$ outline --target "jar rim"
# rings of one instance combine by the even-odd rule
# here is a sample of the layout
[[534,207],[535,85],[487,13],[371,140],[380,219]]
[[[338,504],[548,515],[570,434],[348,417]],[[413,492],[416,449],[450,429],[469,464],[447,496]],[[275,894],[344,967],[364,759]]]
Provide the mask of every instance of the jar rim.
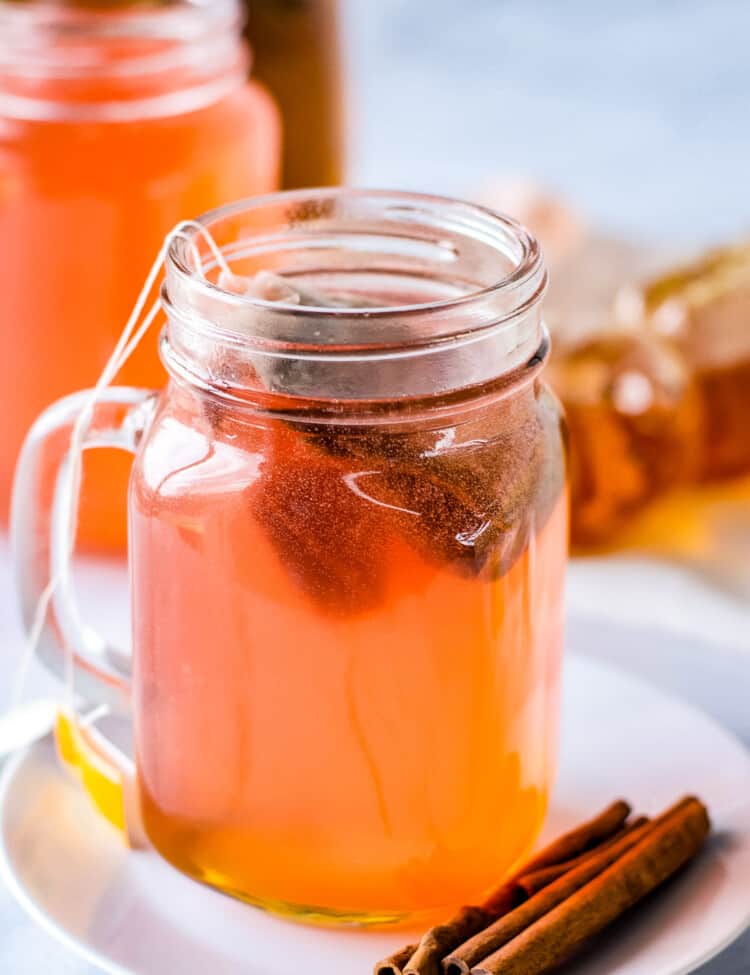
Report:
[[216,101],[245,82],[250,66],[249,48],[240,38],[245,18],[238,0],[179,0],[166,6],[129,4],[115,8],[47,4],[17,4],[9,0],[0,0],[0,115],[28,120],[121,121],[189,112]]
[[[185,231],[171,241],[167,253],[167,265],[185,281],[230,304],[255,308],[296,317],[334,319],[338,318],[369,319],[388,316],[446,312],[516,290],[522,290],[532,282],[534,303],[541,300],[547,288],[547,275],[540,246],[535,237],[515,218],[480,204],[467,202],[448,196],[399,190],[341,187],[287,190],[244,199],[217,207],[200,215]],[[498,233],[503,231],[518,243],[520,254],[515,265],[489,285],[461,294],[434,300],[376,306],[339,308],[265,300],[261,297],[236,294],[207,279],[197,278],[190,260],[190,245],[199,243],[203,227],[209,231],[221,220],[282,204],[292,208],[310,200],[333,201],[344,196],[352,199],[401,202],[404,206],[448,209],[478,219],[477,229],[487,231],[493,226]],[[207,267],[215,267],[215,261],[209,256]]]
[[[168,321],[161,353],[167,367],[215,388],[260,388],[298,398],[342,401],[432,395],[486,383],[534,361],[545,341],[540,305],[548,281],[540,249],[534,237],[515,220],[478,205],[439,196],[409,192],[338,187],[280,192],[227,205],[181,227],[168,246],[162,302]],[[305,296],[300,303],[284,303],[230,291],[219,286],[220,264],[252,283],[258,270],[277,272]],[[324,291],[319,304],[309,303],[310,288]]]
[[[51,3],[19,4],[9,0],[0,0],[0,64],[23,70],[25,60],[30,50],[45,58],[45,67],[54,70],[57,64],[62,71],[69,70],[62,57],[60,63],[55,61],[55,55],[65,55],[59,48],[52,50],[40,44],[40,40],[47,42],[112,39],[129,39],[170,40],[188,42],[208,37],[215,30],[240,30],[246,20],[238,0],[180,0],[168,5],[127,5],[115,8],[103,8],[99,6],[68,6]],[[31,42],[29,47],[17,47],[18,42],[26,37]],[[80,51],[76,51],[79,67],[84,69],[89,66],[80,60]],[[143,57],[142,61],[150,63],[150,58]]]

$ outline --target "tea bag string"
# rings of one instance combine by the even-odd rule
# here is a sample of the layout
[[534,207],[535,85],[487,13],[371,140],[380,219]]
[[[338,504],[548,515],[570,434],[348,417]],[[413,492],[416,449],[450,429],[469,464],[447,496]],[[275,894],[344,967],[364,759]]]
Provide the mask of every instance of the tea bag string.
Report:
[[[204,264],[194,238],[185,232],[191,229],[205,241],[222,273],[231,276],[232,272],[223,254],[207,228],[196,221],[187,220],[179,223],[167,235],[148,274],[125,326],[95,385],[90,391],[72,427],[69,450],[69,462],[63,470],[65,494],[68,504],[65,521],[65,540],[64,557],[40,595],[36,605],[22,655],[13,684],[10,711],[20,703],[31,663],[42,634],[53,597],[61,588],[68,593],[71,612],[80,631],[81,620],[70,586],[71,568],[78,528],[83,453],[86,437],[97,405],[104,390],[109,386],[148,332],[160,310],[160,301],[156,298],[144,315],[144,308],[164,264],[168,250],[174,240],[182,239],[187,242],[198,274],[205,278]],[[68,706],[72,712],[75,707],[75,650],[65,643],[64,682]]]

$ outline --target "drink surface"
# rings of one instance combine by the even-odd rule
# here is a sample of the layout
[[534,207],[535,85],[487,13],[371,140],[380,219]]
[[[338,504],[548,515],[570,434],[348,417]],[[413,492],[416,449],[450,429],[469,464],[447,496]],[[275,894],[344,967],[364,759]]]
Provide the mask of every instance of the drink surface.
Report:
[[[0,315],[4,323],[4,353],[0,366],[0,383],[5,424],[0,460],[0,509],[6,518],[13,470],[24,434],[41,409],[57,397],[94,384],[116,341],[167,232],[180,220],[230,200],[273,189],[277,178],[279,131],[275,107],[265,90],[251,82],[200,108],[186,112],[117,121],[65,117],[65,106],[51,119],[0,118],[0,234],[7,243],[0,272]],[[125,538],[124,494],[130,462],[124,455],[97,453],[96,460],[86,458],[81,537],[90,544],[123,546]],[[154,334],[143,343],[122,375],[123,383],[160,387],[164,376],[157,354]],[[75,97],[93,104],[109,100],[108,80],[89,79]],[[35,88],[37,98],[54,98],[58,82],[52,77]],[[173,72],[168,85],[180,85]]]
[[564,567],[567,525],[563,454],[557,406],[537,379],[466,412],[432,420],[400,414],[363,427],[329,417],[319,423],[298,415],[281,417],[235,408],[172,383],[136,462],[131,491],[131,531],[138,766],[146,829],[156,848],[181,870],[256,904],[314,919],[384,922],[477,898],[529,848],[542,824],[555,767]]

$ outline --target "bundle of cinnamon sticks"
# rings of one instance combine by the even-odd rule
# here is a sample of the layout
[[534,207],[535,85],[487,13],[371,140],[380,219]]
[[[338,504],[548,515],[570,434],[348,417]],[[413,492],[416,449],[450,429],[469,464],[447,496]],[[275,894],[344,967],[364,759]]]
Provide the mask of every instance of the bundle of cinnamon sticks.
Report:
[[601,931],[672,876],[701,850],[711,828],[706,807],[695,797],[685,797],[658,817],[630,819],[631,807],[620,799],[594,818],[554,841],[496,889],[482,905],[462,908],[452,919],[428,931],[418,944],[410,945],[375,965],[374,975],[544,975],[553,971],[585,947]]

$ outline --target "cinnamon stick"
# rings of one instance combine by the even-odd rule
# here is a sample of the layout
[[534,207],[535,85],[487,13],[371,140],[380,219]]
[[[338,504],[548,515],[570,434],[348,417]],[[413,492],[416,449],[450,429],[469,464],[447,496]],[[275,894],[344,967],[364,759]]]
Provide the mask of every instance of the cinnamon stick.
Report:
[[[460,945],[516,906],[526,896],[518,884],[518,879],[530,872],[558,864],[571,859],[610,837],[622,828],[630,813],[630,805],[618,799],[594,818],[558,838],[538,853],[508,880],[496,889],[481,906],[462,907],[456,915],[448,921],[429,930],[424,936],[402,970],[391,967],[395,975],[440,975],[442,959]],[[375,975],[385,975],[375,966]]]
[[376,964],[374,971],[374,975],[401,975],[403,968],[412,956],[418,945],[412,944],[402,948],[387,958]]
[[598,816],[563,835],[550,844],[524,864],[520,872],[524,875],[541,868],[561,863],[574,857],[609,838],[623,827],[631,811],[630,805],[623,800],[617,800],[601,812]]
[[[403,971],[403,975],[441,975],[441,960],[455,947],[492,922],[495,916],[481,907],[467,906],[462,908],[449,922],[432,928],[424,935]],[[507,889],[510,904],[511,888],[509,884]]]
[[472,975],[546,975],[571,958],[597,934],[665,881],[700,851],[710,830],[707,810],[698,799],[688,796],[652,824],[640,828],[644,834],[640,840],[605,870],[470,970]]
[[528,873],[524,872],[518,881],[518,885],[528,899],[532,897],[564,874],[570,872],[601,852],[620,841],[623,837],[649,822],[648,817],[641,816],[634,820],[616,833],[612,838],[575,858],[559,864],[535,870]]
[[616,842],[592,853],[577,867],[564,874],[540,892],[475,935],[443,960],[444,975],[468,975],[474,965],[486,958],[541,918],[603,871],[626,852],[640,842],[651,827],[648,823],[620,837]]

